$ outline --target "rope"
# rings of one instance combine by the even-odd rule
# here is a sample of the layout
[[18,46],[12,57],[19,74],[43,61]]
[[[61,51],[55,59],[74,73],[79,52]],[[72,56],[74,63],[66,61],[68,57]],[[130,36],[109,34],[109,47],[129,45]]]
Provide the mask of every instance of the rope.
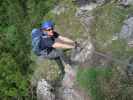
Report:
[[110,59],[115,62],[119,64],[125,65],[128,66],[133,67],[133,64],[130,64],[126,62],[112,57],[102,53],[97,51],[94,51],[95,54],[101,56],[106,57],[104,58]]

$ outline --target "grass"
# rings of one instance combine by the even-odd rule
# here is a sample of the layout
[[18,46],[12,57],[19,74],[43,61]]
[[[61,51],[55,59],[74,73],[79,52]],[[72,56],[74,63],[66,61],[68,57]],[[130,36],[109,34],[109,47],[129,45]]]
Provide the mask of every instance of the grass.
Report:
[[133,92],[133,86],[131,80],[129,81],[127,77],[121,75],[119,71],[117,69],[115,65],[113,69],[111,68],[94,67],[93,67],[86,69],[79,69],[77,76],[77,81],[80,87],[85,88],[88,93],[88,95],[90,95],[92,99],[93,100],[132,100],[133,98],[132,94]]
[[104,100],[104,92],[103,94],[101,84],[105,82],[107,82],[107,81],[112,75],[112,73],[110,69],[105,68],[101,69],[103,68],[96,68],[92,67],[94,68],[89,68],[84,70],[82,69],[79,70],[77,76],[77,80],[81,87],[83,87],[88,91],[88,95],[89,94],[92,96],[93,100]]

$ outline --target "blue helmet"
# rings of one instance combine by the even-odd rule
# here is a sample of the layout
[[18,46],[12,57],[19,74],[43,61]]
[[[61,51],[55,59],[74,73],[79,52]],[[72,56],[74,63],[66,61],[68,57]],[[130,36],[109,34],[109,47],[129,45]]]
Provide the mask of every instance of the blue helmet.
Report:
[[48,21],[43,22],[41,26],[41,29],[46,29],[53,28],[54,27],[54,23],[52,21],[48,20]]

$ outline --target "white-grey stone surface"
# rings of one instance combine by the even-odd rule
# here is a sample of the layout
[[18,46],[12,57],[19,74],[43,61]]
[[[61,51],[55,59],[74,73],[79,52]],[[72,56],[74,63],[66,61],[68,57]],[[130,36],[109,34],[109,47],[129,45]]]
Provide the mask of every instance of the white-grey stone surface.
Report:
[[51,90],[54,88],[49,84],[48,83],[45,79],[40,79],[42,80],[38,81],[37,88],[37,100],[55,100],[55,96],[52,92]]

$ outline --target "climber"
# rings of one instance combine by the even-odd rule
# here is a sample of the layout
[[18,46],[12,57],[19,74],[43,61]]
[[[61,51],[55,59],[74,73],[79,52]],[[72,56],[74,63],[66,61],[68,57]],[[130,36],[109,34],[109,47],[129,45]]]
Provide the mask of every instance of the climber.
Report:
[[63,55],[63,54],[62,50],[60,50],[61,48],[64,49],[62,48],[67,49],[71,49],[76,47],[77,45],[78,44],[74,41],[66,37],[64,37],[58,34],[54,29],[54,23],[52,21],[48,20],[48,21],[43,22],[40,28],[38,29],[33,29],[32,32],[32,44],[33,50],[37,55],[42,57],[45,58],[54,59],[60,57],[64,56]]

